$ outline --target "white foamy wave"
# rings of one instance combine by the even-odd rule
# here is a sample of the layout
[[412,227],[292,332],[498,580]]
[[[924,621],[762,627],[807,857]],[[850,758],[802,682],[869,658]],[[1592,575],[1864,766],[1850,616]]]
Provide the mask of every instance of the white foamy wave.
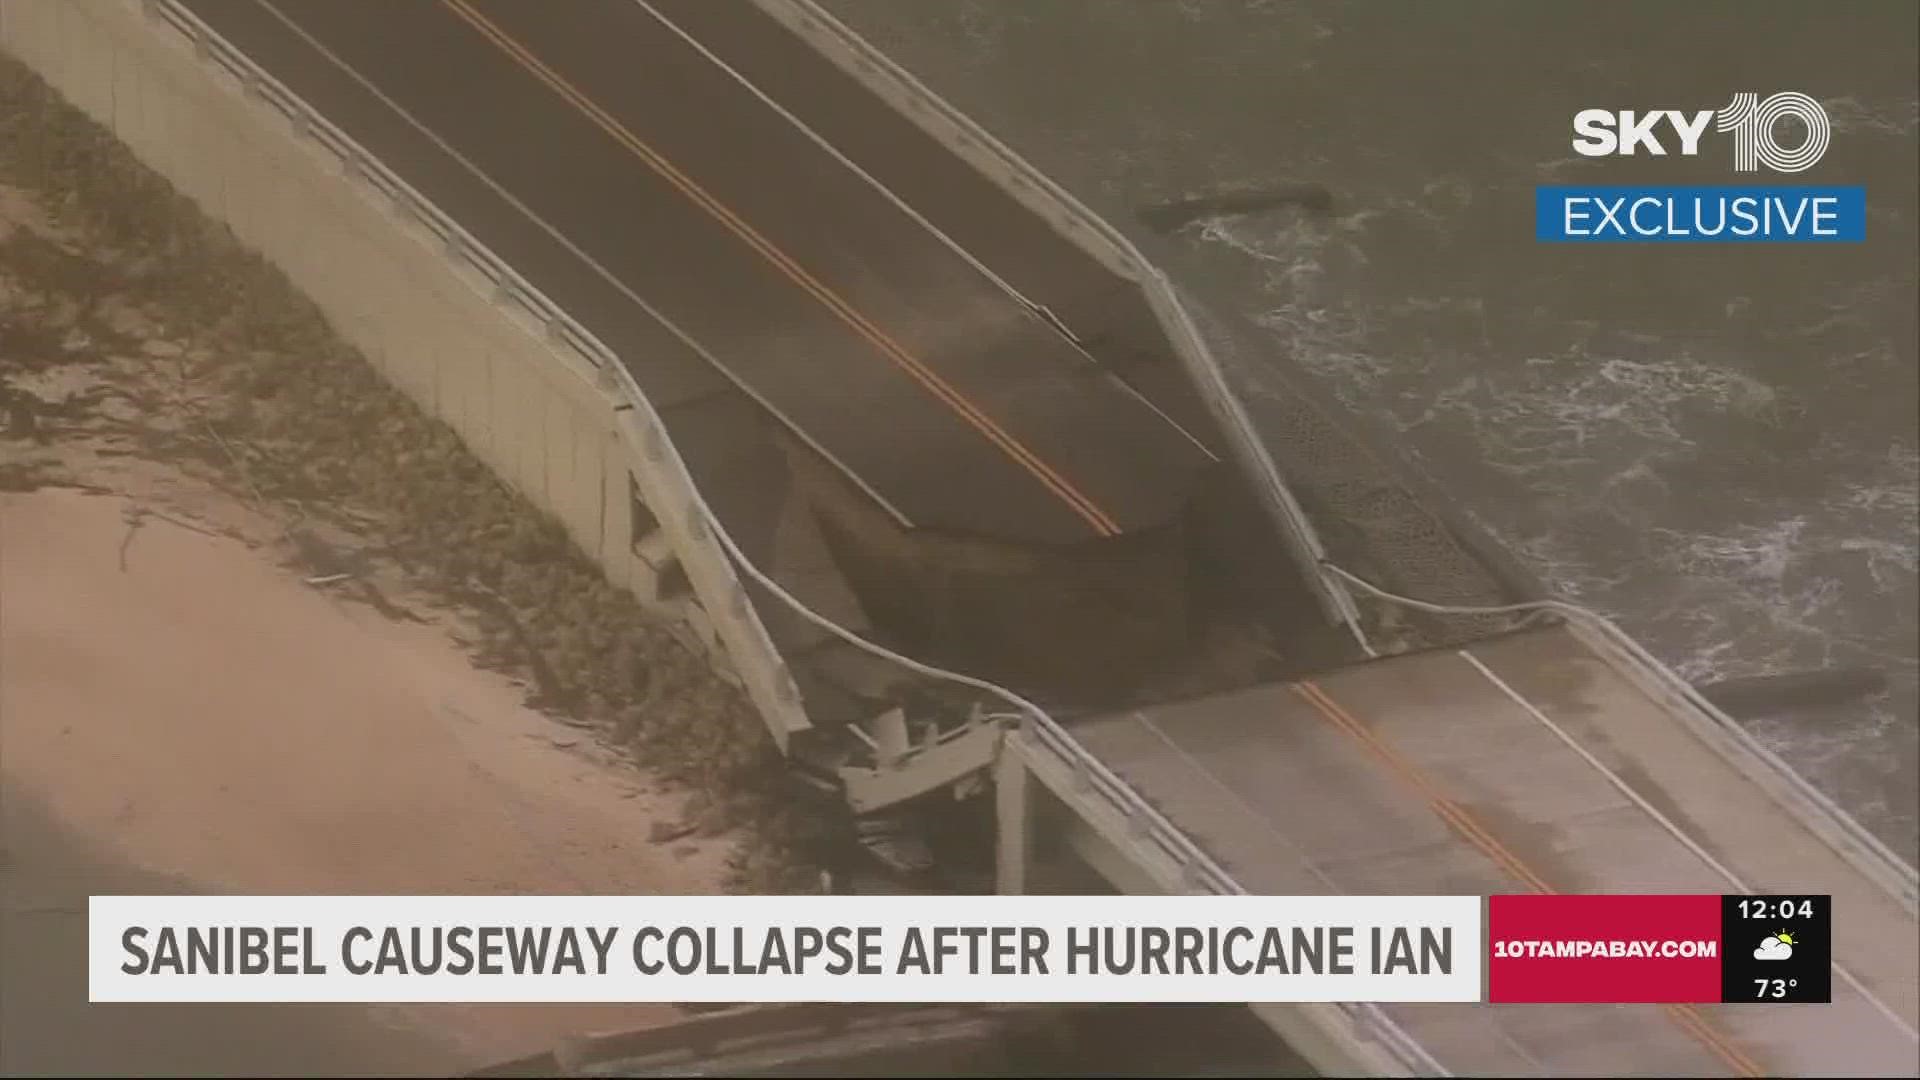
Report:
[[1837,135],[1872,135],[1899,138],[1912,137],[1920,128],[1920,98],[1894,103],[1886,103],[1873,107],[1851,95],[1821,102],[1829,118],[1833,133]]
[[1256,224],[1243,219],[1210,219],[1199,224],[1201,242],[1227,248],[1254,262],[1266,276],[1264,294],[1283,302],[1252,316],[1254,322],[1274,336],[1276,345],[1309,372],[1322,378],[1349,404],[1369,396],[1390,380],[1400,378],[1422,361],[1407,362],[1380,354],[1370,345],[1374,330],[1364,309],[1338,300],[1327,286],[1327,265],[1337,260],[1360,266],[1367,260],[1355,241],[1360,229],[1338,225],[1330,230],[1291,216]]
[[1920,571],[1916,558],[1916,545],[1911,542],[1904,543],[1878,538],[1855,537],[1840,540],[1837,546],[1840,551],[1860,556],[1865,560],[1869,573],[1880,588],[1889,592],[1906,584]]
[[1690,628],[1674,643],[1682,652],[1677,668],[1691,680],[1773,674],[1816,667],[1869,662],[1900,678],[1912,675],[1913,658],[1890,646],[1882,629],[1852,619],[1855,598],[1841,578],[1823,572],[1833,553],[1866,549],[1871,557],[1882,542],[1835,540],[1801,516],[1718,532],[1693,532],[1665,528],[1652,530],[1660,580],[1671,582],[1671,592],[1654,620]]
[[1617,614],[1609,607],[1610,600],[1637,572],[1635,568],[1617,560],[1607,567],[1593,559],[1590,553],[1559,532],[1547,532],[1526,536],[1515,535],[1509,530],[1493,527],[1481,515],[1473,514],[1473,518],[1505,547],[1518,553],[1555,596],[1593,609],[1609,618]]
[[[1838,494],[1826,504],[1833,520],[1854,535],[1842,535],[1835,543],[1836,549],[1861,559],[1877,588],[1890,595],[1912,590],[1920,573],[1920,534],[1913,526],[1920,513],[1920,454],[1913,445],[1894,445],[1867,474],[1838,484]],[[1909,659],[1911,663],[1920,664],[1920,659]]]
[[1405,375],[1407,366],[1368,348],[1366,327],[1349,309],[1288,304],[1254,316],[1256,322],[1274,335],[1277,344],[1311,373],[1326,380],[1343,400],[1351,403],[1374,395],[1381,387]]
[[1846,504],[1853,509],[1890,513],[1911,522],[1920,512],[1920,448],[1909,445],[1896,445],[1888,448],[1884,462],[1869,479],[1847,484]]
[[[1269,275],[1279,272],[1280,283],[1290,292],[1316,292],[1312,287],[1324,271],[1323,260],[1337,242],[1328,231],[1314,226],[1297,215],[1276,215],[1275,220],[1260,227],[1251,227],[1244,219],[1215,217],[1201,219],[1197,224],[1201,242],[1224,246],[1261,264]],[[1362,258],[1357,247],[1349,245],[1339,253],[1349,258]]]
[[1752,583],[1775,590],[1784,580],[1793,563],[1795,548],[1807,530],[1807,521],[1800,516],[1761,526],[1745,526],[1724,534],[1691,534],[1664,529],[1655,532],[1665,538],[1674,554],[1669,561],[1678,570],[1691,575]]
[[1529,359],[1518,371],[1468,375],[1432,394],[1425,409],[1401,422],[1404,430],[1435,422],[1467,421],[1480,443],[1517,472],[1595,462],[1597,452],[1612,460],[1631,450],[1635,460],[1626,468],[1646,470],[1658,458],[1693,446],[1686,419],[1701,408],[1759,419],[1769,418],[1778,404],[1773,388],[1745,373],[1684,358],[1652,360],[1577,356]]

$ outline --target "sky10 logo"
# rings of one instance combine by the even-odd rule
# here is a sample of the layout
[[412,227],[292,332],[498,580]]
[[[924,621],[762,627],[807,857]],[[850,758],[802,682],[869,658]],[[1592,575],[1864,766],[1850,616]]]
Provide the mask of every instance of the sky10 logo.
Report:
[[[1573,118],[1572,150],[1586,157],[1668,156],[1668,139],[1677,144],[1680,156],[1696,156],[1709,123],[1719,132],[1732,134],[1735,172],[1752,174],[1762,165],[1777,173],[1799,173],[1816,165],[1824,155],[1831,140],[1831,122],[1823,106],[1806,94],[1785,90],[1761,99],[1753,92],[1737,93],[1725,108],[1692,112],[1670,109],[1645,111],[1594,109],[1580,110]],[[1798,145],[1783,146],[1778,135],[1781,120],[1796,118],[1805,133]]]
[[[1670,243],[1859,243],[1866,239],[1866,191],[1861,185],[1772,186],[1743,178],[1740,183],[1704,186],[1640,185],[1635,186],[1543,185],[1535,189],[1536,238],[1543,242]],[[1718,111],[1582,109],[1573,116],[1572,150],[1588,158],[1698,156],[1709,130],[1731,137],[1734,173],[1800,174],[1820,163],[1828,148],[1833,128],[1824,107],[1806,94],[1788,91],[1763,98],[1752,92],[1736,93],[1729,104]]]

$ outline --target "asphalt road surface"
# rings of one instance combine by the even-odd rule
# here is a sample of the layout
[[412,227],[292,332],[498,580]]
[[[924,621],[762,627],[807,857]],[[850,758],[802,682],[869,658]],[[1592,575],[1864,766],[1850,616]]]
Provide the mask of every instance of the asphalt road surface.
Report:
[[541,5],[465,0],[393,0],[379,5],[262,0],[193,4],[195,11],[426,194],[620,352],[647,390],[670,405],[712,387],[712,366],[799,430],[910,524],[1031,542],[1066,543],[1156,526],[1180,511],[1207,452],[962,255],[755,91],[757,86],[872,176],[900,186],[951,238],[1003,273],[1065,300],[1083,321],[1117,285],[978,179],[936,180],[965,170],[828,63],[740,0],[694,5],[608,0]]

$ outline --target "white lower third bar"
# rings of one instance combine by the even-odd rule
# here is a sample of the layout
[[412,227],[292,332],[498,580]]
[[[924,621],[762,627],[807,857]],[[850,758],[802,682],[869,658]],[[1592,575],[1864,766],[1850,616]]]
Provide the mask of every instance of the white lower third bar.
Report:
[[89,992],[94,1002],[1396,1002],[1479,1001],[1484,955],[1481,899],[1469,896],[1269,897],[1243,896],[953,897],[733,896],[399,896],[100,896],[90,899]]

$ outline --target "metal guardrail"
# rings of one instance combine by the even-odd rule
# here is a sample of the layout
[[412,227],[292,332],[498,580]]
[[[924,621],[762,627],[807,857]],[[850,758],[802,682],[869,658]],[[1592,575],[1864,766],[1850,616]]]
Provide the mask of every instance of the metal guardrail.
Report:
[[1680,722],[1728,741],[1731,749],[1747,755],[1763,774],[1759,777],[1736,761],[1730,761],[1742,774],[1766,787],[1775,798],[1789,803],[1786,809],[1852,865],[1901,900],[1911,914],[1920,898],[1920,872],[1784,761],[1760,744],[1749,731],[1611,620],[1594,610],[1553,597],[1491,607],[1472,607],[1431,603],[1389,591],[1329,562],[1327,570],[1380,601],[1434,614],[1548,614],[1561,618],[1594,654],[1651,694],[1659,696]]
[[658,413],[614,352],[414,188],[177,0],[140,0],[144,12],[185,36],[202,59],[218,66],[239,82],[248,96],[266,102],[287,118],[297,133],[335,156],[348,174],[379,193],[401,214],[439,240],[445,257],[492,284],[494,300],[514,307],[544,328],[549,340],[566,348],[588,364],[621,411],[630,411],[639,428],[639,448],[687,519],[687,539],[706,548],[706,555],[727,575],[722,598],[702,598],[711,620],[730,620],[744,647],[762,653],[761,669],[771,672],[771,685],[756,687],[746,664],[735,663],[770,725],[785,724],[786,730],[773,733],[784,747],[788,733],[808,726],[797,684],[751,602],[716,532],[718,528]]
[[898,101],[907,117],[925,128],[932,121],[950,129],[946,141],[964,160],[1002,171],[1012,193],[1062,233],[1085,247],[1090,241],[1107,249],[1098,259],[1108,268],[1139,287],[1178,357],[1232,442],[1237,456],[1256,481],[1259,493],[1330,620],[1348,626],[1364,645],[1359,609],[1343,581],[1320,571],[1327,554],[1314,526],[1297,500],[1219,365],[1164,273],[1107,221],[812,0],[753,0],[763,11],[801,35],[875,91]]
[[1211,857],[1091,752],[1087,750],[1057,721],[1043,715],[1031,714],[1020,717],[1019,734],[1043,746],[1066,765],[1082,792],[1097,796],[1126,820],[1138,841],[1150,845],[1180,868],[1188,886],[1196,891],[1222,895],[1246,895],[1246,890]]
[[547,328],[553,338],[566,344],[596,369],[619,366],[612,352],[435,206],[238,49],[177,0],[141,0],[144,11],[186,36],[203,59],[218,65],[239,82],[249,96],[263,100],[285,115],[296,131],[336,155],[346,172],[380,192],[401,212],[440,239],[449,258],[468,267],[494,284],[499,298],[517,305]]
[[[1245,889],[1212,857],[1079,742],[1056,721],[1041,713],[1022,717],[1018,734],[1059,758],[1076,777],[1083,793],[1098,796],[1128,822],[1138,842],[1149,843],[1180,868],[1190,887],[1197,891],[1225,896],[1249,895]],[[1376,1004],[1367,1003],[1333,1003],[1362,1038],[1378,1043],[1405,1066],[1411,1075],[1442,1077],[1453,1075]]]
[[1591,618],[1570,620],[1576,629],[1585,629],[1604,640],[1597,643],[1583,634],[1589,645],[1611,654],[1612,659],[1646,684],[1674,701],[1675,707],[1694,717],[1748,755],[1805,811],[1795,814],[1827,844],[1864,875],[1894,895],[1910,915],[1920,911],[1920,872],[1833,800],[1761,743],[1744,727],[1612,622],[1593,614]]

